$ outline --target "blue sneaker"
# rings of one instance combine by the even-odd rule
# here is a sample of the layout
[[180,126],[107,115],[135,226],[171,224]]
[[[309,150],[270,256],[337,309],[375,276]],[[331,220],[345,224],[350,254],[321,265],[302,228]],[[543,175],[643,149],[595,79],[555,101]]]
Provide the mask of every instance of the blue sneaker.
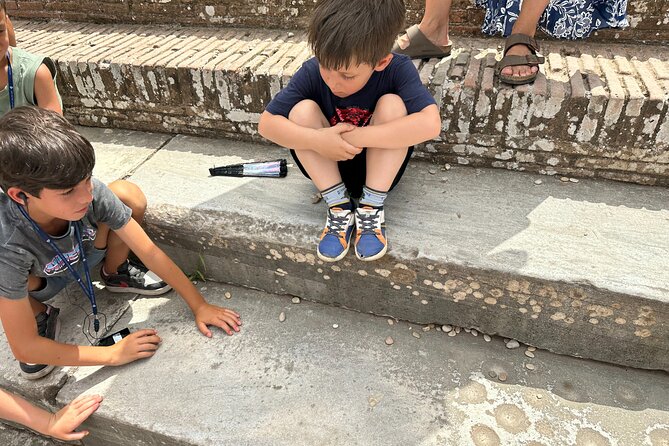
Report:
[[355,242],[355,252],[358,259],[365,261],[370,261],[378,259],[385,255],[387,248],[387,243],[385,225],[384,212],[383,208],[376,208],[365,206],[355,210],[355,222],[357,230]]
[[321,235],[317,250],[318,257],[324,261],[333,262],[340,260],[346,255],[349,249],[350,239],[353,231],[354,219],[353,213],[351,210],[334,207],[328,209],[326,225]]

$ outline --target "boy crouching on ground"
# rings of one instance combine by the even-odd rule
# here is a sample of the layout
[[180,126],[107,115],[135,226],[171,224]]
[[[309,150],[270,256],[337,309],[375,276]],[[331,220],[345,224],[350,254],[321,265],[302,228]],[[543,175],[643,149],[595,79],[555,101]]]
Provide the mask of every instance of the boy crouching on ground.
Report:
[[[208,304],[186,276],[149,238],[139,224],[144,214],[147,201],[138,186],[125,181],[116,181],[108,187],[91,176],[95,162],[94,148],[58,113],[33,107],[20,107],[0,118],[0,186],[5,193],[0,193],[0,316],[9,345],[20,364],[23,375],[30,379],[46,376],[55,366],[118,365],[154,355],[160,340],[154,330],[139,330],[110,347],[76,346],[57,342],[59,328],[58,309],[43,303],[53,297],[71,281],[76,280],[93,305],[95,301],[89,270],[101,262],[101,281],[109,291],[156,295],[166,292],[173,287],[184,299],[194,314],[197,326],[204,335],[212,336],[206,325],[216,325],[230,334],[239,330],[239,315],[230,310]],[[145,265],[127,260],[130,249]],[[168,280],[166,284],[150,272],[144,265]],[[116,195],[127,197],[124,204]]]
[[[326,261],[338,261],[346,255],[355,224],[355,253],[360,260],[374,260],[383,256],[388,248],[384,214],[384,201],[388,193],[399,181],[411,157],[412,145],[437,137],[441,129],[439,111],[432,96],[421,83],[416,68],[408,57],[390,53],[394,41],[404,24],[405,7],[402,0],[321,0],[315,8],[309,29],[309,41],[315,55],[296,72],[288,86],[269,103],[259,122],[259,134],[282,146],[290,148],[294,161],[319,190],[328,207],[326,225],[320,237],[317,251],[320,258]],[[350,197],[359,198],[357,209]]]

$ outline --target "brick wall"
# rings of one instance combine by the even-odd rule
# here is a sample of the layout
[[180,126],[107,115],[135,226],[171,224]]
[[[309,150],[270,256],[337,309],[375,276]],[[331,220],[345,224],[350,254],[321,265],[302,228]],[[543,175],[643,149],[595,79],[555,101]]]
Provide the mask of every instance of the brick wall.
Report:
[[[30,19],[54,19],[103,23],[172,24],[207,26],[221,25],[287,29],[303,28],[306,24],[315,0],[205,0],[8,0],[8,8],[12,17]],[[604,30],[593,37],[597,40],[646,41],[669,41],[669,0],[630,0],[628,10],[631,27],[626,30]],[[472,0],[453,0],[451,19],[454,34],[475,36],[480,34],[480,27],[483,17],[483,10],[475,7]],[[405,0],[407,7],[407,21],[413,24],[421,19],[424,0]]]

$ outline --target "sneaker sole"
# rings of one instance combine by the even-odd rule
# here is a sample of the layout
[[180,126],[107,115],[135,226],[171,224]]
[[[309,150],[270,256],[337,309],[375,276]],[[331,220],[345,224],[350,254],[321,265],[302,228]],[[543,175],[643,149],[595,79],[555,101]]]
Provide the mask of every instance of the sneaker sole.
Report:
[[154,290],[149,290],[141,289],[130,287],[119,287],[106,285],[105,287],[109,292],[116,293],[132,293],[141,295],[152,296],[158,296],[166,293],[173,289],[170,285]]
[[361,257],[358,252],[356,247],[355,253],[357,258],[362,261],[373,261],[378,259],[382,257],[386,254],[388,246],[386,244],[383,249],[378,253],[373,256],[367,257]]
[[[36,380],[44,377],[49,374],[54,370],[56,366],[51,365],[47,365],[46,367],[38,372],[32,373],[27,373],[21,370],[21,374],[25,379],[30,380]],[[60,332],[61,326],[59,318],[56,322],[56,327],[55,332],[54,339],[57,343]]]

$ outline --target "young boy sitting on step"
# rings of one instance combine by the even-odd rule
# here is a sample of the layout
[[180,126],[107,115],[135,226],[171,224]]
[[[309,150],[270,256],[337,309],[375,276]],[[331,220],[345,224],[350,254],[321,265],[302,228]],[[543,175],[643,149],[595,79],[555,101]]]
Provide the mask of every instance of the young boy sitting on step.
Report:
[[36,105],[62,114],[62,105],[60,96],[55,85],[56,67],[52,60],[47,57],[29,53],[19,48],[11,47],[16,44],[12,25],[6,13],[6,0],[0,0],[0,116],[12,109],[27,105]]
[[[410,159],[413,145],[437,137],[442,129],[439,113],[433,97],[421,83],[416,68],[408,57],[390,53],[394,40],[404,24],[405,7],[402,0],[322,0],[316,5],[309,28],[309,41],[315,56],[304,63],[287,86],[269,103],[259,122],[259,133],[266,138],[289,149],[297,165],[319,190],[328,207],[325,228],[321,234],[317,250],[318,256],[325,261],[338,261],[347,254],[354,225],[356,229],[355,244],[356,257],[366,261],[378,259],[386,253],[388,240],[385,225],[384,202],[388,193],[399,181]],[[357,209],[351,198],[360,199]]]
[[[126,181],[116,181],[108,187],[92,177],[95,155],[92,145],[58,113],[35,107],[20,107],[0,117],[0,186],[5,193],[0,193],[0,318],[9,344],[26,379],[36,379],[46,375],[56,366],[120,365],[152,356],[161,342],[155,331],[147,329],[135,332],[109,347],[68,345],[57,341],[59,329],[58,309],[44,303],[53,297],[70,282],[75,281],[91,302],[91,314],[96,315],[95,289],[90,280],[90,270],[100,264],[101,283],[110,291],[154,295],[162,294],[174,287],[194,313],[196,325],[204,335],[211,337],[207,324],[218,326],[230,334],[239,330],[239,315],[230,310],[208,304],[186,276],[150,239],[140,225],[146,206],[146,200],[139,187]],[[127,260],[130,249],[144,264]],[[119,194],[127,198],[125,203],[118,198]],[[167,278],[166,283],[158,277]]]

